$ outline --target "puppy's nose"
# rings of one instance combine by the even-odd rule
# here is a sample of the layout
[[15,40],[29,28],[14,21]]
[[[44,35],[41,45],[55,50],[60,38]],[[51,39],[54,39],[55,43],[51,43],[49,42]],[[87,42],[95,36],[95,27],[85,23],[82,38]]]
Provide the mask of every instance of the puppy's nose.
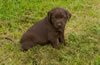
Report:
[[61,23],[58,23],[58,26],[61,26]]

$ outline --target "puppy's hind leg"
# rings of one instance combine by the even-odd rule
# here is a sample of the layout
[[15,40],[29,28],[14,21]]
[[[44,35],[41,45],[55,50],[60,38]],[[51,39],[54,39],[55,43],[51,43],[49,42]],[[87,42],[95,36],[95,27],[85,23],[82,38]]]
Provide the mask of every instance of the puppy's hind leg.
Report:
[[36,45],[37,44],[35,44],[31,41],[26,41],[28,42],[23,42],[22,45],[23,50],[26,51]]

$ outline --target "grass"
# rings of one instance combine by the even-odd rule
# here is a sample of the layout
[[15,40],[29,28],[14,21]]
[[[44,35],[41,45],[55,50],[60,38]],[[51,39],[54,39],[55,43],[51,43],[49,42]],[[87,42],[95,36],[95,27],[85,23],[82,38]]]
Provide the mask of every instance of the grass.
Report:
[[[7,0],[9,1],[4,0],[0,0],[0,65],[100,65],[100,1],[98,0]],[[30,26],[34,24],[38,21],[42,19],[47,15],[48,11],[56,7],[62,7],[68,9],[72,14],[72,16],[70,20],[66,25],[65,35],[66,43],[69,45],[66,47],[61,44],[60,45],[61,49],[59,50],[54,49],[51,45],[41,46],[39,46],[39,45],[32,48],[28,51],[26,52],[22,52],[21,50],[21,46],[19,42],[20,39],[22,35]],[[4,38],[4,37],[9,37],[11,38],[16,42],[14,43],[5,39]]]

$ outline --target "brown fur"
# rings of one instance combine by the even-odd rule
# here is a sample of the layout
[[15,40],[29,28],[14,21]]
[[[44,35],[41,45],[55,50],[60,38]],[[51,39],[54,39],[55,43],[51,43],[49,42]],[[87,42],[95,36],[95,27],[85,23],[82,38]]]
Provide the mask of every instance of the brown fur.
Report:
[[54,48],[59,49],[59,47],[58,43],[60,42],[64,44],[65,45],[64,37],[64,33],[65,25],[68,19],[69,20],[71,16],[71,13],[63,8],[55,8],[53,9],[52,9],[44,19],[40,21],[36,24],[34,25],[25,32],[22,37],[20,41],[22,45],[22,47],[24,50],[28,50],[28,49],[33,47],[34,46],[38,44],[43,45],[50,43],[51,43],[51,44]]

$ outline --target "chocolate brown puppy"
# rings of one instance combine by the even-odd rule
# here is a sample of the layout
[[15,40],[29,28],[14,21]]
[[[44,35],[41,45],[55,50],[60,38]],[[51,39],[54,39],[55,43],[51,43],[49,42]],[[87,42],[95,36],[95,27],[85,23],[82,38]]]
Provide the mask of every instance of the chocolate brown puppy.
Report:
[[60,42],[64,44],[65,45],[66,45],[64,39],[64,31],[66,22],[70,19],[71,15],[71,13],[67,10],[63,8],[56,8],[52,9],[49,13],[48,11],[48,14],[45,18],[34,25],[27,30],[23,35],[20,41],[23,49],[26,51],[27,50],[30,48],[31,48],[36,45],[38,44],[43,45],[50,43],[53,47],[54,48],[59,49],[60,48],[58,43]]

